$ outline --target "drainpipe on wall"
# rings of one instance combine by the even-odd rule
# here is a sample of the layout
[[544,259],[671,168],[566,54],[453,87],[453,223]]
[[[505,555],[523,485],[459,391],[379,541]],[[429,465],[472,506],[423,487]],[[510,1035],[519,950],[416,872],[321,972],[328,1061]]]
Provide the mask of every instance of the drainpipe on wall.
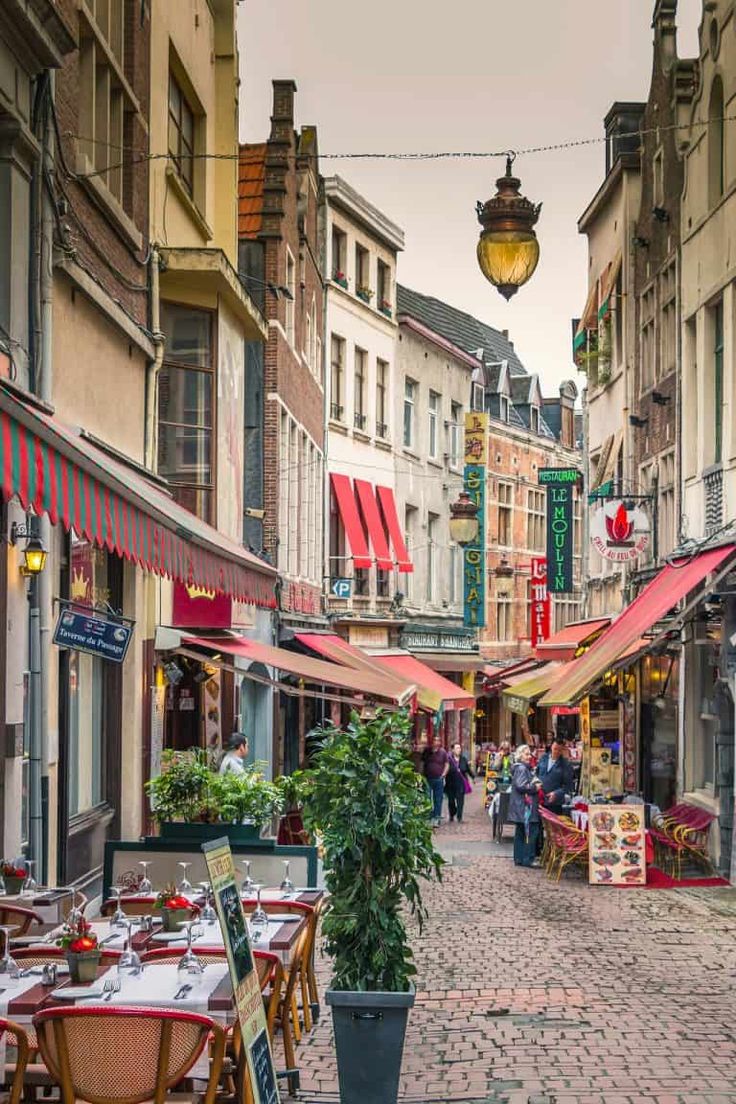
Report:
[[150,272],[150,327],[155,348],[154,360],[148,364],[146,384],[145,415],[144,463],[148,469],[155,472],[157,468],[158,440],[158,382],[164,354],[165,338],[160,326],[160,256],[157,245],[151,243],[149,262]]

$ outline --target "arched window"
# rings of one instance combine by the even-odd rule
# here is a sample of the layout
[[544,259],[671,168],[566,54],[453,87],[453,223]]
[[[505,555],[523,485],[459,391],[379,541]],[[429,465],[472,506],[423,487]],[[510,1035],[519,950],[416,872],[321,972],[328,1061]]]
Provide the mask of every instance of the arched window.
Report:
[[712,82],[709,110],[708,147],[709,169],[708,173],[709,185],[709,205],[714,206],[722,198],[725,188],[725,141],[724,102],[723,84],[720,76],[716,76]]

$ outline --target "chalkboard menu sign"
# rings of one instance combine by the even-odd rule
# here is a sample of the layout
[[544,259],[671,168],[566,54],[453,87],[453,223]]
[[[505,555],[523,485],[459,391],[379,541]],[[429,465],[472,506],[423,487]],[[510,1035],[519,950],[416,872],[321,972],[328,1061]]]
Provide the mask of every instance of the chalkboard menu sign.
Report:
[[257,1098],[264,1104],[278,1104],[279,1099],[267,1032],[263,1030],[251,1045],[250,1051],[252,1059]]

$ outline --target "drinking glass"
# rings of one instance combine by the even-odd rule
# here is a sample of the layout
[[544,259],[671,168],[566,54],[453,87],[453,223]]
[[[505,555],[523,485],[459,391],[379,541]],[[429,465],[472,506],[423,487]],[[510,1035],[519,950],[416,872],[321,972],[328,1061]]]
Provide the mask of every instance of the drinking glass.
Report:
[[138,890],[140,894],[145,896],[150,895],[153,891],[153,886],[148,874],[148,867],[151,865],[149,861],[140,861],[139,864],[143,869],[143,877],[139,885]]
[[22,890],[22,896],[32,896],[38,891],[38,885],[34,877],[33,872],[36,860],[25,860],[25,864],[27,869],[27,875]]
[[245,877],[242,883],[241,890],[242,895],[249,896],[254,888],[255,884],[251,876],[251,860],[240,860],[245,870]]
[[213,924],[217,921],[217,915],[212,903],[212,899],[211,886],[209,882],[204,882],[199,885],[205,899],[205,904],[201,911],[200,918],[204,923]]
[[187,872],[190,866],[192,865],[191,862],[179,862],[178,864],[182,869],[182,878],[177,887],[177,891],[181,894],[186,894],[191,893],[193,887],[187,876]]
[[12,957],[10,953],[10,933],[13,927],[5,926],[0,926],[0,932],[3,933],[3,944],[4,952],[2,958],[0,958],[0,986],[15,983],[18,979],[20,975],[20,970],[17,963]]
[[127,930],[127,935],[123,952],[121,954],[117,964],[118,975],[135,977],[142,972],[142,966],[140,958],[132,946],[132,931],[137,922],[137,918],[126,918],[125,926]]
[[72,897],[72,902],[70,910],[66,918],[66,923],[70,925],[77,925],[83,918],[83,911],[77,907],[78,897],[78,889],[73,885],[69,887]]
[[284,893],[285,897],[291,896],[295,888],[293,883],[290,878],[290,863],[287,859],[283,861],[284,871],[284,877],[280,884],[280,888]]
[[192,949],[192,932],[197,923],[197,920],[189,920],[182,926],[186,929],[187,943],[187,949],[177,965],[177,973],[179,985],[189,983],[198,984],[204,971],[204,965]]
[[128,921],[128,917],[122,908],[121,903],[122,887],[114,887],[113,890],[116,896],[116,909],[110,920],[111,927],[125,927]]
[[253,912],[250,919],[251,935],[253,942],[258,942],[268,925],[268,915],[262,906],[261,899],[262,885],[254,885],[257,897],[256,907]]

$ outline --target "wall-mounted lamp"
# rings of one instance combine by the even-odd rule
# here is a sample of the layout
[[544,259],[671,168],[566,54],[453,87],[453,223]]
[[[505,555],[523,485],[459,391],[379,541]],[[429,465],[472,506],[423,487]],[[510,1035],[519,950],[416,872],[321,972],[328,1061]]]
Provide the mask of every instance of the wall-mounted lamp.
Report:
[[504,555],[495,569],[495,576],[498,578],[512,578],[515,573],[513,566],[508,561]]
[[26,539],[27,543],[23,553],[23,562],[20,567],[21,574],[26,577],[34,577],[40,574],[44,569],[48,552],[39,537],[31,532],[28,525],[13,523],[10,532],[9,543],[15,545],[19,540]]
[[645,417],[641,417],[636,415],[630,414],[628,418],[630,425],[636,428],[642,428],[648,425],[649,418]]

